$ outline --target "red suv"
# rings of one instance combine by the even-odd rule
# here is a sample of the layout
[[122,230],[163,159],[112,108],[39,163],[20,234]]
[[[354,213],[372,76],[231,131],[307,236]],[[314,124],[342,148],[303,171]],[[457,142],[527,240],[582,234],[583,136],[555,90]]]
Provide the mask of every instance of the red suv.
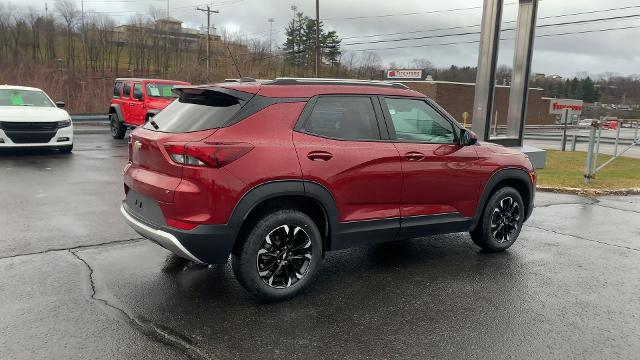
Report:
[[146,124],[132,132],[129,144],[129,162],[124,171],[125,197],[121,210],[128,223],[140,234],[182,257],[201,263],[225,263],[231,253],[234,273],[241,284],[250,292],[261,299],[275,301],[292,297],[309,283],[325,252],[378,242],[415,238],[438,233],[469,232],[476,245],[489,251],[503,251],[514,243],[533,208],[535,172],[525,154],[498,145],[477,142],[474,134],[464,129],[438,105],[421,94],[396,83],[300,79],[277,79],[272,81],[228,83],[173,89],[180,97]]
[[191,85],[187,82],[168,80],[129,78],[119,78],[115,80],[113,95],[109,109],[111,132],[113,138],[118,139],[123,139],[127,129],[136,127],[142,125],[172,102],[176,98],[172,91],[173,87],[177,85]]

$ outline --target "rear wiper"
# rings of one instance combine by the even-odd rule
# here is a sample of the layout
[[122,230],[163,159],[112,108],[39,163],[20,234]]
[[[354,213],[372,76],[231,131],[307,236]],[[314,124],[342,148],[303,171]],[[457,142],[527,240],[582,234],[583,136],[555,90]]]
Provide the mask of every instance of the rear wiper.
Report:
[[154,127],[154,129],[158,130],[159,128],[159,127],[155,121],[151,119],[150,119],[149,123]]

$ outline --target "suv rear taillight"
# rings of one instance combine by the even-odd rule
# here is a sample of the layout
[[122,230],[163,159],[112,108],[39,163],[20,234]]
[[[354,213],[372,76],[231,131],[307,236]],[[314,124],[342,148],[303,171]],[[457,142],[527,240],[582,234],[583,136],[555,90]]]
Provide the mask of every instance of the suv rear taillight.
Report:
[[245,155],[252,150],[254,146],[248,143],[218,143],[196,142],[190,142],[188,143],[169,143],[165,144],[165,148],[172,160],[176,163],[189,166],[195,166],[219,168],[224,166],[236,160]]

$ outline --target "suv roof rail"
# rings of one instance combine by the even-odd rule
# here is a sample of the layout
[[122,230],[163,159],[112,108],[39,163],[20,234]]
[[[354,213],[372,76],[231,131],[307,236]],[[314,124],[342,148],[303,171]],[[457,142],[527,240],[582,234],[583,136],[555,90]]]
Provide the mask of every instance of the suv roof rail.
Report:
[[385,81],[371,80],[349,79],[318,78],[299,78],[281,77],[265,83],[265,84],[276,85],[342,85],[369,86],[388,87],[402,89],[409,89],[407,86],[401,83]]
[[226,83],[231,82],[257,82],[257,80],[253,78],[247,77],[243,77],[241,78],[230,78],[224,79],[223,83],[224,82]]

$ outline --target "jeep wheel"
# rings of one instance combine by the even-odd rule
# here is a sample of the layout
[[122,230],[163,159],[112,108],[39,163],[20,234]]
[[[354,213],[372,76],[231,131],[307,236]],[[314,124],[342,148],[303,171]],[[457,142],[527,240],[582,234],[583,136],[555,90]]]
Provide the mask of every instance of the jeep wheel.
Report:
[[505,187],[500,189],[491,197],[487,203],[479,223],[474,230],[471,231],[470,235],[475,244],[488,251],[497,252],[506,250],[516,241],[522,228],[524,220],[524,207],[522,198],[518,191],[510,187]]
[[237,279],[246,290],[261,300],[270,301],[280,301],[288,299],[296,295],[306,287],[313,277],[320,261],[322,249],[322,242],[320,233],[315,223],[304,213],[294,210],[280,210],[265,216],[252,228],[238,252],[232,257],[232,268]]
[[114,139],[123,139],[125,135],[126,131],[126,127],[120,120],[117,114],[116,113],[112,113],[111,115],[110,113],[110,124],[111,134]]

